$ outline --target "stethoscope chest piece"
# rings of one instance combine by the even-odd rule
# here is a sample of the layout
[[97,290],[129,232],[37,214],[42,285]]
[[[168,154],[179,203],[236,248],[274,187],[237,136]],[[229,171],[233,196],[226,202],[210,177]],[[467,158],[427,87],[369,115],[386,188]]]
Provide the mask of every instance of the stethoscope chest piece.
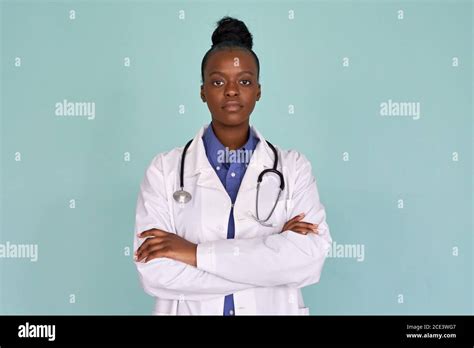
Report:
[[173,193],[173,197],[176,202],[181,204],[185,204],[189,202],[192,198],[191,194],[188,192],[182,189],[178,190]]

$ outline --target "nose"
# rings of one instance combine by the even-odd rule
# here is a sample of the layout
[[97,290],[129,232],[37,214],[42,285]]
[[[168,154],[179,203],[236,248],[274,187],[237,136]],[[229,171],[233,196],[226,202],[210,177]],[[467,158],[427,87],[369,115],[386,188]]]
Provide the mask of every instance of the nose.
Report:
[[235,96],[239,94],[238,89],[238,88],[237,84],[231,81],[226,86],[225,92],[226,96],[231,96],[231,97]]

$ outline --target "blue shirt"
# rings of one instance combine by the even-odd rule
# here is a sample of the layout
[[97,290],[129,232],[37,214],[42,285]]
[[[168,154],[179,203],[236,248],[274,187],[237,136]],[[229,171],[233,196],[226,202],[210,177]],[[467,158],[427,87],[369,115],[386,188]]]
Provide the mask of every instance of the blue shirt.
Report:
[[[236,150],[232,150],[226,149],[216,136],[213,130],[211,122],[205,131],[202,137],[207,157],[227,192],[232,202],[232,206],[228,222],[227,239],[234,239],[235,232],[235,228],[233,212],[233,205],[235,202],[240,185],[245,173],[252,154],[259,140],[250,127],[247,142],[240,148]],[[223,315],[235,315],[233,294],[225,296]]]

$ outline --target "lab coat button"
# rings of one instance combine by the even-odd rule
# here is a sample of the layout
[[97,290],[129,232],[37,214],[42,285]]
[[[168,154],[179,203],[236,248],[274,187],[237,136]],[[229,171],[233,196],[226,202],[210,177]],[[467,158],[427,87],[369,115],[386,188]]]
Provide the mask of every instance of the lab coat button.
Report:
[[232,177],[235,177],[236,175],[233,171],[231,174]]
[[230,315],[234,315],[234,311],[232,310],[230,310],[229,313]]

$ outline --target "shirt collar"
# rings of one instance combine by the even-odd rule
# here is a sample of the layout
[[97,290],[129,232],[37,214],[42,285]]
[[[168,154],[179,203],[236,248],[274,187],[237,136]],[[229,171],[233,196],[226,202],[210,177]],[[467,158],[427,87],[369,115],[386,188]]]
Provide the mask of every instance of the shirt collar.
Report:
[[[202,137],[207,156],[212,165],[215,167],[219,165],[218,160],[218,155],[221,151],[225,151],[225,147],[220,141],[215,134],[212,127],[212,122],[209,124]],[[254,133],[252,127],[249,127],[249,135],[246,143],[241,147],[236,150],[249,150],[254,151],[259,140],[258,136]],[[247,156],[248,161],[244,164],[248,164],[251,156]]]

